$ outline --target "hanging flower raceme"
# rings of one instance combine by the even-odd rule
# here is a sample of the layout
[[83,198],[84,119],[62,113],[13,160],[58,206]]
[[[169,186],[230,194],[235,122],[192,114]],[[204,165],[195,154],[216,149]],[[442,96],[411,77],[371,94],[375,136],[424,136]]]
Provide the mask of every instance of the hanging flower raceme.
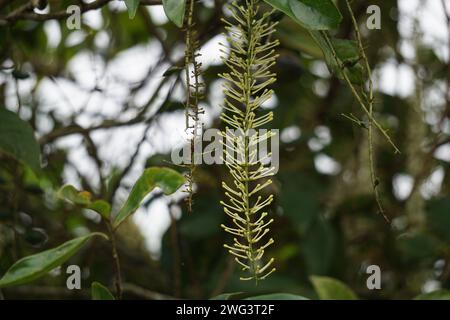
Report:
[[272,183],[269,177],[273,175],[275,168],[265,165],[265,158],[260,159],[257,147],[260,143],[271,138],[275,134],[270,130],[263,134],[259,134],[257,129],[269,123],[273,118],[273,112],[261,113],[261,105],[272,97],[273,91],[267,88],[276,81],[275,74],[270,71],[276,60],[275,48],[280,42],[272,39],[276,24],[269,19],[272,12],[263,12],[257,0],[247,0],[239,2],[234,1],[230,6],[231,17],[224,21],[228,35],[229,49],[224,51],[224,62],[228,68],[228,72],[220,75],[225,81],[224,88],[225,100],[221,117],[227,126],[222,134],[224,138],[224,161],[228,168],[233,180],[231,184],[223,183],[227,200],[221,202],[225,212],[232,220],[232,226],[222,225],[223,229],[234,237],[232,245],[225,245],[236,261],[248,275],[240,278],[243,280],[262,280],[275,271],[273,258],[265,259],[264,254],[267,247],[274,243],[274,239],[266,237],[273,219],[267,219],[267,207],[273,202],[273,195],[262,196],[260,192]]

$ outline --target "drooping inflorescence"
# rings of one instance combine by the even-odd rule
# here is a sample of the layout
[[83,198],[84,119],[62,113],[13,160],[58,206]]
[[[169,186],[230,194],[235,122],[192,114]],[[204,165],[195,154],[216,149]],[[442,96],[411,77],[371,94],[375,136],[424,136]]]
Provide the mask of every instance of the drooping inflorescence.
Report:
[[230,184],[222,183],[227,199],[221,202],[227,215],[232,219],[233,226],[222,225],[223,229],[234,237],[232,245],[224,244],[238,265],[249,274],[240,280],[262,280],[275,271],[273,258],[266,260],[264,256],[265,249],[275,241],[271,238],[267,240],[266,236],[273,219],[267,220],[267,207],[273,202],[273,195],[262,196],[260,192],[273,182],[268,178],[273,175],[275,168],[264,164],[264,158],[259,158],[257,147],[260,143],[271,138],[274,133],[270,130],[260,135],[257,129],[273,120],[273,112],[261,113],[261,105],[272,97],[273,91],[268,87],[276,81],[275,74],[270,71],[276,60],[275,48],[279,42],[272,39],[276,24],[269,19],[272,12],[263,12],[257,0],[245,0],[238,2],[234,1],[229,7],[231,15],[228,20],[223,20],[226,26],[229,49],[223,50],[224,55],[223,60],[229,71],[220,75],[225,81],[224,88],[225,100],[221,118],[226,124],[226,129],[222,134],[225,139],[224,146],[224,159],[233,180]]
[[197,60],[200,55],[199,50],[199,44],[193,16],[194,14],[195,0],[187,0],[185,20],[185,42],[186,46],[185,53],[185,66],[186,88],[187,88],[185,109],[186,125],[186,134],[188,135],[190,151],[190,162],[187,166],[189,170],[185,176],[187,181],[185,191],[189,195],[186,199],[189,212],[192,212],[194,179],[194,172],[196,167],[194,162],[195,158],[195,144],[196,140],[201,133],[202,125],[200,117],[204,112],[199,103],[203,97],[204,85],[201,80],[201,63]]

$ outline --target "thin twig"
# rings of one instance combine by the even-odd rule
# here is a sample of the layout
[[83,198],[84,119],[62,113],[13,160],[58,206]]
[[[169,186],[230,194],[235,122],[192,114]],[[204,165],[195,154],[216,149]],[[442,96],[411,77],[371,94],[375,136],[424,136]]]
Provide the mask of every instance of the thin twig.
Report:
[[189,135],[190,153],[190,162],[187,166],[189,171],[185,176],[187,181],[185,191],[188,195],[186,199],[189,214],[192,212],[193,202],[193,197],[194,175],[196,167],[195,160],[195,143],[199,133],[199,128],[201,124],[199,117],[203,112],[199,106],[199,101],[202,95],[201,90],[203,86],[200,80],[201,64],[197,58],[201,55],[198,53],[199,43],[197,39],[197,34],[194,28],[195,26],[194,18],[195,0],[188,0],[186,8],[185,29],[185,67],[186,89],[185,116],[185,132]]
[[[135,151],[130,158],[127,166],[122,170],[120,174],[117,178],[114,183],[110,188],[109,200],[111,203],[114,199],[116,193],[121,184],[123,179],[129,172],[133,168],[134,163],[138,156],[145,141],[147,141],[147,137],[148,133],[152,127],[151,125],[156,117],[152,117],[145,121],[146,127],[143,134],[141,139],[138,143],[136,147]],[[176,80],[175,82],[168,91],[164,101],[161,105],[162,106],[168,103],[175,87],[176,87]],[[153,97],[157,97],[156,93]],[[162,111],[162,107],[158,111]]]
[[342,62],[339,58],[333,44],[332,43],[328,34],[324,31],[320,32],[324,37],[329,47],[336,62],[340,68],[344,72],[342,72],[344,79],[348,85],[352,92],[355,97],[365,113],[377,128],[383,135],[391,146],[393,147],[395,153],[400,153],[400,151],[387,133],[386,131],[370,113],[362,98],[360,96],[355,87],[351,82],[346,72],[345,71],[345,67]]
[[[368,141],[369,147],[368,146],[369,156],[369,162],[371,181],[373,189],[379,212],[389,224],[389,220],[384,211],[378,189],[379,183],[376,173],[374,158],[373,141],[373,104],[374,100],[373,85],[372,75],[370,65],[366,54],[364,48],[358,24],[355,17],[350,4],[349,0],[346,0],[347,7],[352,20],[355,32],[359,50],[361,58],[364,62],[365,68],[367,73],[368,81],[368,92],[369,96],[368,100],[369,110]],[[345,69],[341,71],[345,74]]]
[[[15,23],[20,20],[45,21],[50,20],[60,20],[67,19],[72,13],[65,10],[55,12],[45,13],[36,13],[32,11],[34,7],[33,7],[31,1],[21,6],[9,14],[3,17],[0,17],[0,26],[11,25],[15,24]],[[103,7],[113,0],[98,0],[93,2],[86,4],[80,7],[81,14],[86,12],[99,9]],[[161,5],[163,1],[159,0],[140,0],[140,4],[148,6],[153,5]]]

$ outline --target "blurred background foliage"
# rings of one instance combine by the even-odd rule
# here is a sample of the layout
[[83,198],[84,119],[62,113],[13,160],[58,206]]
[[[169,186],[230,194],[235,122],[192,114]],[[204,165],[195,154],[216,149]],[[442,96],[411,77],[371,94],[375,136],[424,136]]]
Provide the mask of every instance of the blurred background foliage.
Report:
[[[166,203],[170,222],[163,235],[160,251],[151,254],[136,220],[130,220],[119,229],[119,251],[125,285],[125,298],[157,298],[161,295],[186,298],[208,298],[224,292],[246,292],[253,293],[286,292],[316,298],[310,279],[311,275],[325,275],[342,280],[362,298],[408,298],[439,288],[450,289],[450,175],[448,99],[449,64],[436,48],[448,47],[448,43],[430,45],[425,39],[418,18],[420,7],[436,1],[421,1],[409,27],[410,39],[400,33],[400,4],[393,0],[353,2],[355,14],[362,27],[365,46],[373,69],[380,70],[388,63],[409,70],[405,79],[414,86],[407,94],[382,90],[376,91],[376,115],[403,153],[395,155],[381,136],[376,135],[375,150],[381,195],[390,224],[378,214],[370,183],[366,130],[341,115],[351,113],[365,120],[348,87],[326,71],[322,53],[306,31],[286,17],[281,17],[277,34],[281,42],[276,70],[279,79],[275,86],[276,98],[272,105],[275,115],[273,126],[281,132],[280,169],[271,190],[277,197],[270,210],[275,219],[271,232],[276,241],[270,250],[276,261],[278,271],[259,285],[239,281],[239,274],[222,245],[229,239],[219,226],[226,218],[218,202],[222,199],[220,182],[229,179],[223,166],[200,165],[196,174],[197,187],[193,213],[188,215],[181,196],[172,198]],[[20,257],[50,248],[87,231],[105,231],[96,215],[63,203],[54,194],[64,183],[73,183],[101,198],[120,204],[135,178],[132,173],[150,165],[170,166],[170,149],[152,147],[156,144],[169,144],[167,136],[155,133],[155,127],[170,126],[171,115],[182,117],[183,99],[169,93],[183,90],[183,76],[176,71],[164,77],[161,73],[182,60],[183,32],[167,20],[156,19],[155,6],[140,6],[135,18],[130,20],[122,2],[111,1],[96,11],[101,15],[100,24],[82,23],[82,30],[69,30],[64,20],[53,20],[51,27],[59,30],[60,38],[55,42],[48,31],[49,23],[30,19],[4,20],[6,16],[28,1],[0,1],[0,106],[16,112],[31,125],[40,143],[43,167],[38,175],[4,155],[0,156],[0,275]],[[93,280],[112,286],[113,270],[108,243],[94,240],[59,270],[29,285],[2,290],[5,298],[78,298],[87,296],[86,289],[71,292],[65,289],[65,266],[76,263],[83,268],[83,288],[88,288]],[[122,69],[124,79],[113,79],[129,88],[117,91],[121,107],[108,110],[110,94],[93,75],[101,78],[102,74],[94,72],[87,79],[76,75],[78,55],[85,54],[103,68],[129,50],[154,44],[158,49],[146,57],[152,64],[164,66],[165,70],[148,69],[140,81],[126,81],[127,68]],[[203,45],[223,32],[221,18],[225,0],[198,2],[196,27]],[[59,90],[56,84],[66,82],[96,97],[97,111],[70,107],[70,101],[78,94],[75,90],[50,109],[43,96],[55,94],[41,89],[45,81],[53,83],[52,90]],[[218,74],[225,68],[221,63],[204,64],[206,96],[203,102],[209,118],[204,127],[221,127],[217,116]],[[108,130],[125,135],[135,126],[142,129],[131,133],[139,141],[131,143],[123,162],[98,151],[103,143],[120,149],[127,140],[98,139],[96,131],[108,136]],[[366,266],[378,264],[382,271],[382,290],[367,290]],[[379,5],[382,15],[381,30],[367,30],[364,26],[367,18],[366,9],[370,4]],[[334,36],[344,39],[353,39],[352,24],[342,1],[336,1],[345,18]],[[49,1],[51,12],[64,11],[67,6],[81,1]],[[148,208],[162,196],[154,192],[143,205]],[[376,72],[378,88],[383,88],[386,73]],[[75,147],[84,150],[82,159],[69,156]],[[58,142],[74,135],[80,138],[73,144]],[[92,169],[88,175],[83,169],[87,164]],[[447,20],[440,25],[448,32]],[[74,42],[74,31],[81,37]],[[149,90],[149,82],[158,83]]]

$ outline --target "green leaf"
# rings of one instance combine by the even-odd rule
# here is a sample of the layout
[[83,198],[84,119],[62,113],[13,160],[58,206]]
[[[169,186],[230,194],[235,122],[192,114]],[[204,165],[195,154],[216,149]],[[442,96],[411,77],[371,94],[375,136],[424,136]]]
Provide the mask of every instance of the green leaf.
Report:
[[174,74],[175,74],[179,73],[185,69],[184,67],[180,66],[172,66],[166,70],[163,74],[163,77],[168,77]]
[[449,290],[441,289],[443,290],[438,290],[431,292],[423,294],[421,294],[414,298],[414,300],[450,300],[450,292]]
[[332,278],[326,277],[312,276],[310,279],[318,295],[321,300],[356,300],[358,299],[355,293],[348,287],[340,281]]
[[94,211],[100,214],[103,218],[109,219],[111,211],[111,207],[110,204],[103,200],[99,200],[93,201],[91,200],[92,196],[90,192],[84,191],[80,191],[71,185],[64,185],[58,192],[58,196],[62,199],[66,200],[72,203]]
[[283,46],[291,49],[300,51],[318,59],[323,59],[324,55],[322,50],[317,43],[313,38],[308,30],[302,27],[291,19],[286,19],[281,22],[277,27],[277,36],[281,42]]
[[58,196],[61,198],[78,205],[85,206],[90,205],[92,196],[89,192],[85,191],[81,191],[77,190],[74,186],[70,185],[64,185],[58,192]]
[[116,216],[114,226],[116,227],[121,224],[124,220],[138,209],[143,199],[156,187],[161,188],[164,194],[168,195],[173,193],[179,189],[185,182],[185,177],[173,169],[161,167],[153,167],[145,170],[142,176],[137,181],[133,187],[127,200]]
[[13,157],[22,163],[29,166],[36,173],[40,171],[40,148],[38,143],[35,138],[32,128],[16,114],[4,108],[0,107],[0,153],[3,152]]
[[302,296],[286,293],[273,293],[275,294],[271,294],[261,295],[247,298],[244,300],[310,300],[307,298]]
[[309,30],[328,30],[337,28],[342,20],[342,16],[338,9],[332,0],[263,0],[275,8],[283,12],[298,23]]
[[170,21],[171,21],[176,25],[181,28],[183,25],[185,13],[186,0],[162,0],[163,4],[164,10],[166,14]]
[[91,286],[91,292],[92,300],[115,300],[114,296],[111,293],[107,288],[98,282],[93,282]]
[[124,0],[125,3],[128,10],[129,18],[132,19],[135,17],[136,13],[140,3],[140,0]]
[[[311,36],[318,45],[323,53],[328,66],[331,72],[335,74],[339,79],[344,79],[340,65],[342,63],[345,67],[345,71],[352,83],[359,84],[363,83],[363,78],[364,69],[359,62],[360,58],[358,48],[356,42],[350,40],[340,39],[330,39],[333,45],[340,63],[337,63],[332,51],[323,35],[321,31],[331,30],[338,27],[343,17],[332,0],[264,0],[277,9],[283,12],[303,27],[308,30]],[[309,50],[311,55],[318,56],[314,49],[316,48],[306,41],[301,44],[301,49]],[[295,40],[292,44],[299,46]],[[283,33],[281,35],[283,39]],[[291,39],[294,39],[291,35]]]
[[345,79],[340,65],[344,65],[344,69],[350,81],[355,84],[362,84],[364,80],[364,69],[360,62],[360,56],[358,47],[356,42],[351,40],[331,38],[331,42],[335,50],[339,63],[337,62],[332,50],[328,44],[325,37],[321,32],[315,31],[310,31],[310,33],[323,52],[327,65],[331,73],[334,73],[340,80]]
[[241,295],[242,295],[242,292],[236,292],[232,293],[227,293],[221,294],[212,298],[209,299],[211,300],[234,300]]
[[81,249],[88,240],[94,236],[102,236],[106,238],[108,237],[101,233],[91,233],[91,234],[73,239],[55,248],[33,255],[21,259],[12,265],[2,278],[0,280],[0,288],[8,287],[22,284],[30,282],[43,276],[66,261]]
[[337,255],[339,251],[336,233],[333,227],[328,221],[316,218],[306,230],[303,246],[303,255],[305,259],[307,270],[309,274],[323,275],[328,273],[336,261],[338,257]]
[[111,208],[110,204],[103,200],[97,200],[93,202],[87,207],[87,208],[92,210],[100,214],[103,218],[108,219],[109,219],[111,212]]

